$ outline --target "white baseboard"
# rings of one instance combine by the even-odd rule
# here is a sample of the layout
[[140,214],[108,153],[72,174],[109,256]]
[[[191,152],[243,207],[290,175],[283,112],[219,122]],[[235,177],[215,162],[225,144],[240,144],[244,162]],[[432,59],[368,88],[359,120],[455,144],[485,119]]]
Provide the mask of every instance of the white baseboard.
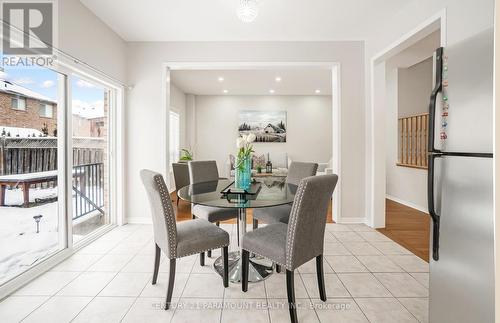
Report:
[[417,210],[428,214],[428,209],[419,205],[412,203],[387,194],[386,197],[388,199],[393,201],[404,205]]
[[126,219],[127,224],[152,224],[152,220],[151,217],[129,217]]
[[366,218],[364,217],[343,217],[336,222],[336,223],[343,224],[357,224],[359,223],[366,224]]
[[[366,218],[362,217],[345,217],[341,219],[336,223],[345,224],[354,224],[361,223],[366,224]],[[126,222],[129,224],[152,224],[152,219],[149,217],[128,217]]]

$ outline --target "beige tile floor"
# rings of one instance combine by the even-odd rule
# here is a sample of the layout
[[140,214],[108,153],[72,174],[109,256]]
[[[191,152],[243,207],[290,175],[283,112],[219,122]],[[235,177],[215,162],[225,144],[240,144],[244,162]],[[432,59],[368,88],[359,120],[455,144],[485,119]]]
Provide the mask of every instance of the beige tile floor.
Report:
[[[265,282],[250,284],[248,293],[242,293],[239,284],[230,284],[229,288],[223,289],[221,278],[213,271],[212,264],[221,251],[215,251],[204,267],[200,267],[197,255],[181,259],[178,263],[173,298],[173,307],[167,311],[160,309],[165,297],[168,274],[167,262],[162,259],[158,282],[155,286],[151,285],[152,269],[154,254],[151,225],[127,225],[113,230],[5,299],[0,304],[0,321],[4,323],[11,322],[253,322],[289,322],[286,298],[285,274],[273,274]],[[325,239],[325,282],[328,299],[326,303],[320,302],[315,273],[314,261],[302,265],[295,276],[295,283],[299,322],[428,322],[428,264],[388,238],[364,225],[350,225],[328,224]],[[237,250],[235,225],[221,225],[224,229],[231,233],[231,248]]]

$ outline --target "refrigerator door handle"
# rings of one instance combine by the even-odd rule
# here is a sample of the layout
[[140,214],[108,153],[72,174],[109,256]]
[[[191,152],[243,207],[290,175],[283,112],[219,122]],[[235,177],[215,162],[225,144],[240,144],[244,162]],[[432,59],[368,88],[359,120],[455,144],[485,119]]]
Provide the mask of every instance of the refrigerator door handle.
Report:
[[432,257],[435,261],[439,261],[439,249],[440,219],[440,215],[436,212],[435,208],[434,197],[434,169],[435,171],[434,163],[436,158],[440,158],[443,156],[440,154],[432,154],[432,153],[428,155],[428,208],[432,221],[433,232],[432,235]]
[[442,83],[443,53],[443,47],[441,47],[436,50],[435,67],[435,84],[434,88],[431,93],[429,107],[429,125],[428,148],[430,152],[440,152],[440,150],[435,148],[435,130],[436,108],[437,99],[438,93],[442,92]]
[[432,244],[432,257],[436,262],[439,258],[439,235],[440,217],[435,210],[434,195],[434,164],[435,158],[441,157],[441,151],[435,148],[435,133],[436,111],[436,107],[438,94],[442,91],[443,52],[443,47],[439,47],[435,53],[435,86],[430,95],[429,112],[429,123],[428,128],[429,132],[428,139],[428,148],[429,152],[428,159],[428,205],[429,213],[431,217],[433,225]]

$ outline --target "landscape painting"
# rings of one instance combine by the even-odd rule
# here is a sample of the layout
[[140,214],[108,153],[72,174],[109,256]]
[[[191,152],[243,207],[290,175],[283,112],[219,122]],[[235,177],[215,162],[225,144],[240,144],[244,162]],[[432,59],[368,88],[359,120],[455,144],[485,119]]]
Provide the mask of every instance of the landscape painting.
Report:
[[256,135],[256,142],[274,142],[279,143],[286,142],[286,111],[240,111],[239,116],[239,128],[238,128],[240,136],[252,133]]

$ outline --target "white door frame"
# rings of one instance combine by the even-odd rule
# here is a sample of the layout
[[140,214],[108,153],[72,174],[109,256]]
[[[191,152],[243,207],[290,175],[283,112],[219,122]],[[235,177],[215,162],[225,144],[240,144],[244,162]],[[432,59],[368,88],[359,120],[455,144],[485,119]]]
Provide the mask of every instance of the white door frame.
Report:
[[58,141],[58,148],[63,148],[67,154],[58,154],[59,168],[65,175],[63,180],[58,181],[58,196],[66,195],[66,199],[58,205],[59,219],[59,242],[63,249],[59,250],[48,256],[39,263],[29,268],[0,286],[0,300],[50,269],[96,239],[115,227],[111,225],[107,225],[95,231],[77,243],[73,245],[72,234],[72,222],[70,218],[72,211],[72,178],[69,161],[72,160],[72,125],[70,112],[71,86],[71,78],[73,74],[83,77],[111,89],[114,93],[113,98],[114,102],[110,102],[110,139],[112,143],[110,150],[110,163],[114,169],[109,185],[110,193],[110,216],[114,218],[116,224],[121,225],[125,223],[123,210],[124,194],[124,140],[123,136],[124,116],[124,87],[111,79],[107,79],[104,75],[98,75],[93,71],[77,63],[60,56],[58,64],[53,70],[59,74],[59,98],[64,98],[58,104],[58,127],[60,132],[65,134],[64,138]]
[[[369,122],[370,126],[370,142],[367,143],[371,148],[368,160],[368,171],[365,179],[367,184],[367,224],[372,227],[379,228],[385,227],[385,208],[386,188],[385,181],[386,177],[385,170],[385,160],[386,154],[384,142],[377,142],[376,138],[382,138],[385,142],[384,122],[376,122],[376,118],[379,120],[385,120],[385,112],[380,115],[380,109],[376,110],[375,96],[375,70],[377,65],[384,62],[391,57],[419,41],[433,32],[440,29],[441,35],[441,46],[446,46],[446,9],[443,9],[420,24],[415,28],[381,51],[375,55],[370,60],[370,118]],[[379,114],[375,117],[375,111]]]
[[332,144],[332,164],[333,172],[339,175],[338,183],[333,195],[333,220],[336,222],[342,222],[341,204],[342,185],[341,166],[341,64],[337,62],[164,62],[162,70],[162,100],[164,127],[163,146],[165,150],[163,170],[163,174],[168,182],[169,178],[169,122],[170,96],[170,71],[175,70],[236,70],[281,69],[326,69],[331,70],[332,74]]

